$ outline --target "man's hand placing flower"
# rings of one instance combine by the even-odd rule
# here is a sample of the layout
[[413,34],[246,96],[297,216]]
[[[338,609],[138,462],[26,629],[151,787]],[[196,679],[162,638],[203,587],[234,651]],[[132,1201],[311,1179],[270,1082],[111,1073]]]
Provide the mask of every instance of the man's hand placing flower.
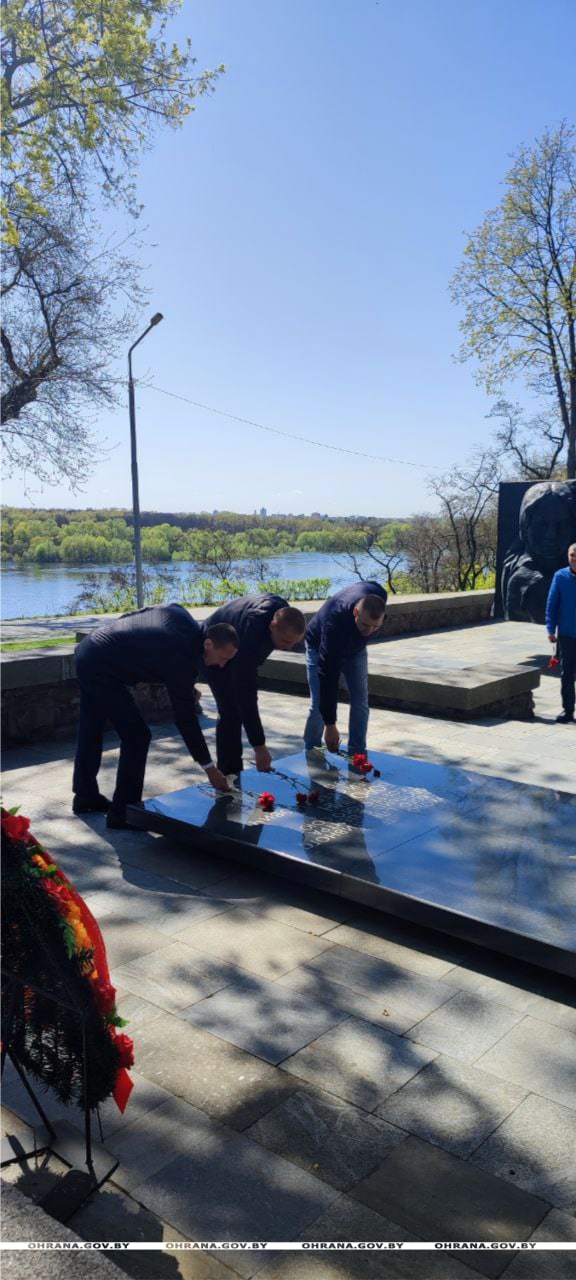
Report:
[[272,758],[269,751],[265,745],[262,745],[254,749],[256,767],[259,772],[270,772],[272,765]]
[[207,777],[210,783],[217,791],[224,792],[229,792],[230,789],[225,776],[216,766],[212,765],[206,769]]
[[337,753],[340,741],[340,737],[338,729],[336,725],[326,725],[324,733],[324,741],[329,752]]

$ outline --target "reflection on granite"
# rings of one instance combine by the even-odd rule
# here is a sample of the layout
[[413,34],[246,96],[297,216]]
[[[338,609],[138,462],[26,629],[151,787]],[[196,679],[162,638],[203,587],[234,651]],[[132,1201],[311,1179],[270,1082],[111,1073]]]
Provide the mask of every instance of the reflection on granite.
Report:
[[[297,754],[275,762],[274,772],[266,776],[253,769],[243,772],[231,796],[217,798],[208,786],[191,787],[147,801],[144,810],[211,833],[318,866],[407,896],[568,950],[576,948],[576,796],[478,775],[468,770],[374,752],[369,757],[382,776],[363,778],[344,757],[317,752]],[[316,788],[320,791],[318,802],[299,808],[295,793]],[[257,796],[264,790],[275,794],[274,811],[263,814]]]

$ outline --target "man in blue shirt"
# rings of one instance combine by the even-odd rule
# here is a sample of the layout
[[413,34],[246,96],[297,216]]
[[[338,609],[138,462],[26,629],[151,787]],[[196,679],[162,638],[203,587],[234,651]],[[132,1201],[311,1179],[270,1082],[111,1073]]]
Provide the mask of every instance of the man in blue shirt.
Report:
[[552,581],[546,608],[546,625],[550,642],[554,643],[557,638],[561,678],[561,690],[563,713],[556,718],[558,723],[573,722],[576,702],[576,542],[568,548],[568,566],[556,572]]
[[385,615],[387,593],[376,581],[356,582],[337,593],[324,604],[308,625],[306,632],[306,659],[311,702],[304,734],[306,750],[322,745],[322,734],[329,752],[338,750],[340,737],[336,723],[339,679],[343,674],[350,698],[349,733],[348,749],[350,754],[365,752],[369,713],[368,696],[368,666],[366,648],[367,641],[381,628]]

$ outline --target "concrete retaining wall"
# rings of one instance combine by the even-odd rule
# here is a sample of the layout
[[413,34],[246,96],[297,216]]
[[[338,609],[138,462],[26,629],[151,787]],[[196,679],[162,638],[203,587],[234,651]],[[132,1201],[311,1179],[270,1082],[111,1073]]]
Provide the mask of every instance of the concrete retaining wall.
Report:
[[[79,695],[74,666],[72,643],[70,647],[48,653],[39,651],[4,656],[2,663],[2,735],[5,748],[50,739],[69,738],[75,735],[78,719]],[[455,594],[391,597],[388,603],[388,615],[381,633],[382,637],[466,625],[488,620],[494,596],[493,590]],[[170,702],[163,686],[139,686],[135,692],[136,700],[146,718],[151,722],[160,722],[171,718]],[[301,607],[306,617],[312,617],[322,602],[304,602]],[[200,619],[210,616],[212,609],[194,609],[194,616]],[[78,618],[77,627],[81,629],[82,619]],[[107,620],[102,617],[100,626]]]

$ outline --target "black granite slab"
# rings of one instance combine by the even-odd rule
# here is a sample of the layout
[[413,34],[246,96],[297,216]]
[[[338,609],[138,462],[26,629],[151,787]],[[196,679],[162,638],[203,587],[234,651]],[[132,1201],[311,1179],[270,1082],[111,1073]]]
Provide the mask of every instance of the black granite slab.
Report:
[[[317,751],[293,755],[278,761],[269,776],[248,768],[240,777],[231,795],[217,797],[208,784],[185,788],[130,808],[129,816],[134,825],[174,836],[197,847],[210,846],[231,857],[306,883],[567,974],[576,975],[576,796],[489,777],[465,769],[375,752],[369,756],[380,776],[364,777],[345,757]],[[265,790],[276,797],[273,811],[264,813],[257,797]],[[318,801],[299,805],[296,795],[318,789]]]

